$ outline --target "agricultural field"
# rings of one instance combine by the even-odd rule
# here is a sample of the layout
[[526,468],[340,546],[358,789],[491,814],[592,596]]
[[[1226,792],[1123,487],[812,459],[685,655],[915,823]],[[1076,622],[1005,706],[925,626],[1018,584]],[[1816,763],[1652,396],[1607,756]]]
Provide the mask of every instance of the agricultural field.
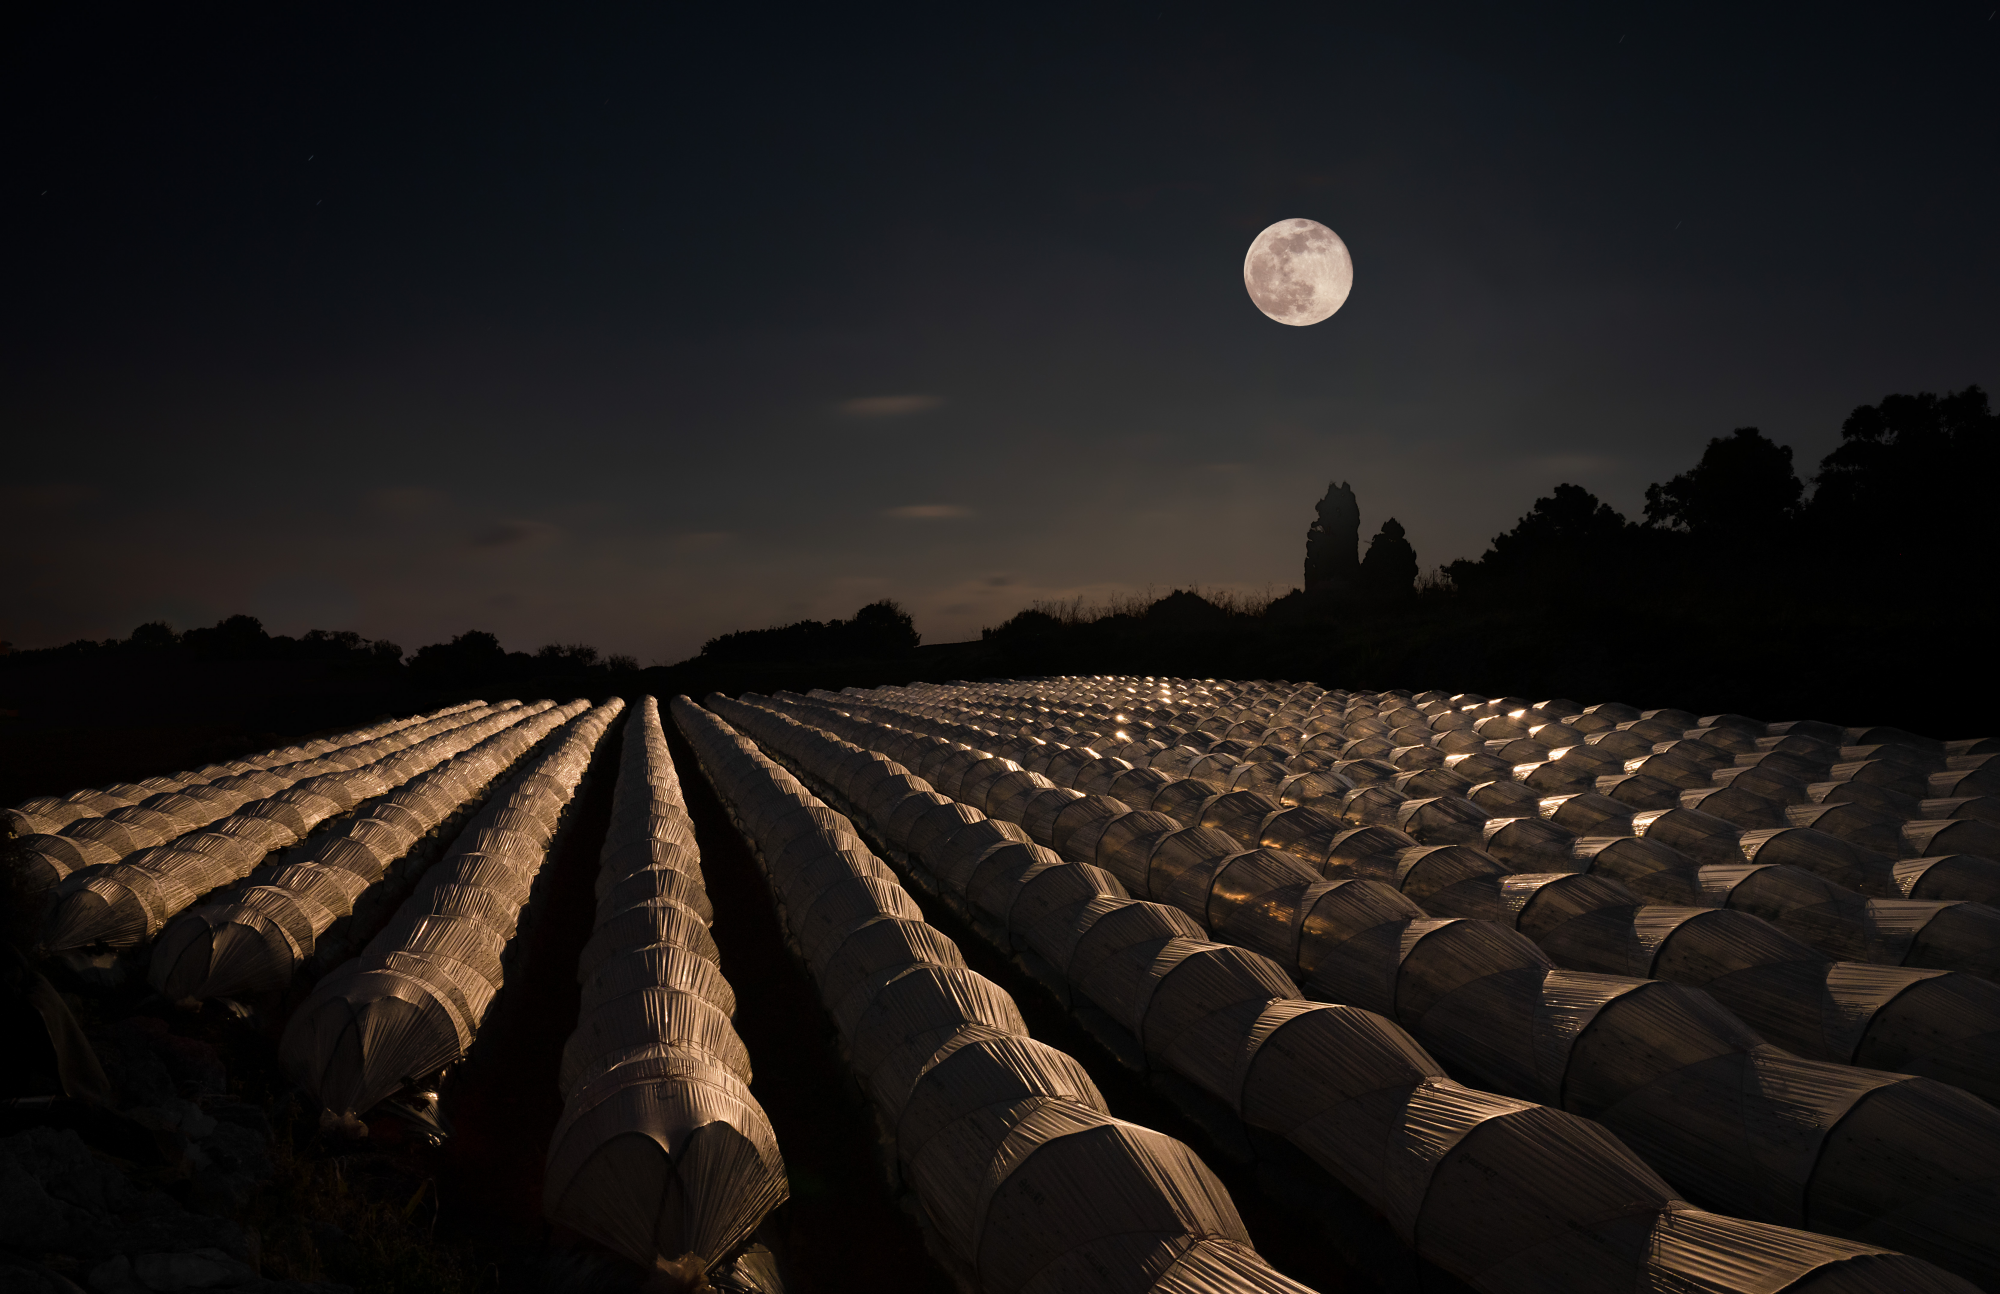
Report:
[[2000,740],[1598,703],[1210,679],[1094,676],[670,698],[469,702],[130,783],[29,800],[7,810],[9,1060],[0,1153],[0,1289],[28,1291],[910,1290],[1026,1294],[1078,1291],[1815,1291],[1820,1294],[2000,1288]]

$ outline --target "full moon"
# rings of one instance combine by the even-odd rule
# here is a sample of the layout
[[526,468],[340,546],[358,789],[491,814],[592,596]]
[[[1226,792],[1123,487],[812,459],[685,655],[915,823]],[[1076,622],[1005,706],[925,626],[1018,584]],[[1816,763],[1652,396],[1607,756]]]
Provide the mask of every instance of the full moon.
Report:
[[1346,245],[1334,231],[1311,219],[1296,218],[1278,221],[1261,232],[1253,242],[1244,261],[1244,283],[1253,302],[1267,317],[1284,324],[1302,327],[1320,322],[1339,310],[1351,292],[1353,277],[1352,261]]

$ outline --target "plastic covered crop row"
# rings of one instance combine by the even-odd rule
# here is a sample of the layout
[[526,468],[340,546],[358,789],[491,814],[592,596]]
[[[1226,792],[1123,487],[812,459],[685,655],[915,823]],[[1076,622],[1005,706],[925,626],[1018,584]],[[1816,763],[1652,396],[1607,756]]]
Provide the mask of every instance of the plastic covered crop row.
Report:
[[[1739,834],[1743,859],[1703,868],[1659,839],[1679,825],[1670,814],[1655,814],[1661,827],[1643,839],[1592,837],[1577,840],[1531,819],[1487,821],[1483,843],[1507,871],[1606,873],[1629,884],[1642,898],[1672,904],[1716,903],[1772,920],[1831,958],[1943,970],[1962,970],[1991,977],[2000,959],[2000,909],[1966,902],[1868,898],[1780,860],[1806,852],[1828,871],[1835,860],[1862,851],[1812,830],[1793,827]],[[1036,768],[1038,755],[1053,759],[1065,743],[981,727],[981,721],[1011,726],[1007,717],[962,706],[868,703],[864,697],[841,697],[850,709],[980,745]],[[1140,771],[1123,777],[1125,762],[1114,759],[1084,769],[1065,764],[1077,782],[1138,805],[1172,771],[1180,774],[1196,756],[1184,747],[1161,751],[1125,749]],[[1242,762],[1229,780],[1209,785],[1255,793],[1237,797],[1239,822],[1251,829],[1258,794],[1288,806],[1320,803],[1297,793],[1319,778],[1313,774],[1286,774],[1282,763]],[[1585,799],[1618,808],[1617,802],[1592,794],[1555,797],[1540,803],[1559,823]],[[966,721],[923,717],[932,711],[961,712]],[[1094,759],[1097,752],[1076,748],[1076,758]],[[1617,887],[1609,887],[1605,906],[1616,903]],[[1438,775],[1432,768],[1406,777]]]
[[[1898,876],[1893,892],[1919,882],[1939,892],[1985,892],[1977,873],[1996,871],[1990,861],[1963,856],[1896,861],[1809,828],[1785,827],[1739,833],[1738,846],[1750,859],[1703,866],[1660,841],[1695,818],[1692,814],[1651,814],[1660,827],[1644,838],[1589,836],[1609,823],[1629,833],[1635,810],[1602,794],[1587,792],[1550,795],[1535,802],[1541,817],[1586,835],[1573,841],[1530,820],[1489,821],[1486,842],[1515,861],[1510,869],[1609,872],[1655,903],[1720,905],[1761,916],[1833,959],[1968,972],[1991,979],[2000,973],[2000,909],[1960,900],[1869,898],[1828,878],[1839,874],[1855,880],[1869,867]],[[1206,768],[1229,768],[1228,780],[1209,779],[1218,789],[1262,791],[1288,805],[1320,806],[1337,815],[1351,806],[1355,822],[1390,821],[1406,790],[1472,790],[1476,796],[1519,787],[1510,782],[1473,787],[1464,773],[1436,765],[1437,752],[1421,746],[1406,728],[1392,739],[1409,742],[1394,755],[1412,769],[1356,791],[1345,806],[1327,793],[1348,783],[1337,771],[1298,772],[1286,753],[1300,736],[1294,723],[1320,721],[1281,711],[1259,736],[1272,739],[1237,763],[1226,753],[1207,758]],[[863,693],[840,698],[859,714],[946,717],[901,719],[930,728],[1034,765],[1031,756],[1044,744],[1105,740],[1099,733],[1043,726],[1049,708],[950,701],[873,703]],[[1135,741],[1111,746],[1139,769],[1183,771],[1204,756],[1186,746],[1172,749]],[[1109,793],[1134,803],[1149,775],[1139,773]],[[1491,760],[1504,775],[1507,766],[1485,754],[1443,756],[1467,770],[1473,760]],[[1136,730],[1147,723],[1135,713],[1111,716]],[[1544,848],[1552,837],[1570,855],[1550,857]],[[1355,724],[1379,726],[1370,708]],[[1109,768],[1091,770],[1092,779],[1106,780]],[[1809,862],[1811,870],[1786,861],[1789,857]],[[1044,736],[1020,736],[1030,726]]]
[[[1672,813],[1673,797],[1648,802],[1632,789],[1644,776],[1621,777],[1613,790],[1638,804],[1550,778],[1561,760],[1508,768],[1504,760],[1482,752],[1447,754],[1425,743],[1464,729],[1424,729],[1413,712],[1391,710],[1378,719],[1374,707],[1360,706],[1351,744],[1376,743],[1393,749],[1350,751],[1397,760],[1393,767],[1362,758],[1343,766],[1368,784],[1351,797],[1357,822],[1393,823],[1398,813],[1430,813],[1418,827],[1436,827],[1439,810],[1405,808],[1414,792],[1461,791],[1501,818],[1482,825],[1482,835],[1502,854],[1513,854],[1517,870],[1571,870],[1609,855],[1641,855],[1631,841],[1636,825],[1652,827],[1640,843],[1655,854],[1686,857],[1662,843],[1680,833],[1707,856],[1719,861],[1697,869],[1704,900],[1765,917],[1835,959],[1946,970],[1965,970],[1991,978],[2000,967],[2000,910],[1964,901],[1964,895],[1986,892],[1996,868],[1989,861],[1963,856],[1897,860],[1812,828],[1779,824],[1775,804],[1762,817],[1751,815],[1735,826],[1706,821],[1725,809],[1717,789],[1677,792],[1682,806],[1697,812]],[[1322,804],[1330,784],[1348,777],[1321,764],[1320,771],[1294,771],[1316,763],[1310,755],[1287,757],[1303,732],[1296,724],[1325,722],[1308,712],[1270,716],[1280,722],[1254,735],[1260,744],[1217,789],[1257,789],[1291,804]],[[906,703],[900,709],[949,714],[973,725],[992,724],[1004,733],[1025,725],[1019,719],[1037,712],[1007,705],[982,710],[970,702]],[[1545,737],[1558,724],[1525,711],[1487,713],[1471,719],[1466,712],[1444,710],[1437,722],[1517,735],[1527,723]],[[1720,752],[1719,738],[1744,743],[1743,730],[1726,722],[1683,731],[1700,735],[1655,747],[1655,760],[1685,749]],[[1118,749],[1137,767],[1181,767],[1196,758],[1127,745]],[[1725,790],[1739,794],[1746,780],[1777,775],[1757,764],[1717,770],[1716,779],[1744,774]],[[1560,739],[1634,739],[1631,725],[1657,720],[1624,720],[1617,727]],[[1869,898],[1841,883],[1882,878],[1875,888],[1898,897]],[[1531,811],[1573,835],[1575,840],[1529,821],[1511,820],[1503,815]],[[1676,904],[1703,900],[1633,885],[1648,899]],[[1925,893],[1959,894],[1959,898],[1915,900],[1899,896],[1926,886]],[[1794,759],[1792,750],[1737,756],[1737,760]],[[1527,777],[1534,789],[1524,788],[1517,780],[1475,782],[1476,777]],[[1572,758],[1599,753],[1580,745],[1557,753]],[[1988,760],[1988,755],[1950,755],[1952,762]],[[1118,716],[1135,729],[1147,723],[1136,714]],[[1064,731],[1082,741],[1102,741],[1098,734]],[[1962,815],[1982,802],[1959,801],[1956,811]],[[1383,724],[1402,724],[1388,736],[1375,735]],[[1193,741],[1200,734],[1160,730]],[[1759,740],[1805,742],[1800,736]],[[1694,767],[1713,766],[1714,753]],[[1600,767],[1617,767],[1606,753]],[[1495,704],[1470,705],[1471,714]]]
[[[1864,898],[1830,880],[1876,874],[1883,893],[1905,894],[1919,882],[1938,894],[1980,888],[1977,858],[1895,860],[1821,831],[1783,825],[1781,783],[1802,767],[1815,741],[1802,731],[1826,725],[1784,724],[1785,736],[1754,736],[1767,727],[1731,714],[1706,717],[1549,701],[1538,705],[1435,694],[1327,694],[1307,705],[1314,688],[1272,687],[1249,708],[1234,707],[1218,693],[1157,703],[1129,681],[1058,680],[1021,689],[984,685],[842,694],[841,701],[864,712],[945,718],[1009,735],[1027,732],[1125,757],[1136,766],[1195,771],[1222,789],[1250,789],[1338,811],[1329,793],[1351,787],[1356,822],[1395,823],[1397,813],[1416,813],[1418,829],[1441,834],[1478,823],[1463,805],[1407,805],[1428,793],[1463,795],[1502,819],[1484,824],[1499,848],[1551,869],[1574,870],[1563,848],[1579,859],[1597,857],[1609,842],[1589,833],[1651,827],[1646,845],[1678,837],[1735,872],[1705,879],[1711,896],[1782,922],[1801,939],[1840,959],[1990,973],[1997,913],[1956,903]],[[1922,739],[1874,728],[1845,735],[1878,743],[1822,752],[1857,776],[1848,785],[1873,792],[1897,769],[1934,764],[1964,771],[1991,763],[1993,741],[1953,743],[1956,754],[1921,749]],[[1909,803],[1934,818],[1990,816],[1999,802],[1963,798]],[[1486,750],[1528,740],[1552,743],[1558,759],[1516,766]],[[1612,778],[1611,796],[1590,789],[1597,774],[1619,773],[1633,753],[1655,764],[1662,778],[1636,772]],[[1859,826],[1868,810],[1801,808],[1835,830]],[[1740,893],[1744,862],[1728,850],[1732,840],[1765,875]],[[1569,835],[1506,816],[1536,811]],[[1816,886],[1796,875],[1802,862],[1819,873]],[[1643,896],[1673,903],[1689,900],[1640,889]],[[1777,798],[1764,801],[1744,788],[1758,786]]]
[[1299,998],[1283,968],[1255,952],[1209,941],[1198,924],[1173,907],[1132,898],[1117,879],[1096,866],[1064,861],[1018,832],[928,790],[920,779],[834,736],[741,704],[710,700],[762,735],[837,797],[850,787],[856,810],[938,893],[1076,1002],[1088,1002],[1119,1028],[1136,1063],[1173,1072],[1227,1106],[1248,1125],[1281,1135],[1388,1218],[1411,1247],[1481,1290],[1580,1291],[1618,1288],[1732,1290],[1883,1290],[1966,1288],[1928,1263],[1854,1243],[1695,1210],[1603,1127],[1556,1109],[1467,1089],[1452,1081],[1413,1038],[1378,1013]]
[[[1036,787],[1070,787],[1080,802],[1064,811],[1071,822],[1092,818],[1118,842],[1119,859],[1091,858],[1126,875],[1145,876],[1153,849],[1213,859],[1241,850],[1273,847],[1300,859],[1325,879],[1360,877],[1383,882],[1415,901],[1427,916],[1491,920],[1525,933],[1563,969],[1663,979],[1706,990],[1767,1038],[1807,1058],[1924,1075],[1964,1087],[1988,1099],[2000,1098],[2000,984],[1965,973],[1836,962],[1770,925],[1752,912],[1645,903],[1617,876],[1624,869],[1656,894],[1668,880],[1691,889],[1699,880],[1693,867],[1661,867],[1658,848],[1631,857],[1612,847],[1598,851],[1594,873],[1528,871],[1533,865],[1466,845],[1424,845],[1394,828],[1350,826],[1308,807],[1290,807],[1256,791],[1217,792],[1208,784],[1089,757],[1092,753],[1051,743],[1021,754],[1026,766],[949,738],[979,734],[968,726],[914,718],[949,735],[923,738],[909,731],[885,750],[912,763],[912,741],[950,744],[922,769],[976,807],[1004,803],[1015,821]],[[778,702],[821,716],[839,713],[820,702]],[[1111,820],[1130,811],[1140,815],[1121,824]]]
[[222,778],[303,761],[458,712],[482,707],[485,703],[475,701],[416,716],[381,722],[338,734],[169,775],[150,777],[138,783],[117,783],[101,789],[77,791],[66,797],[34,797],[11,809],[0,809],[0,824],[17,836],[56,833],[71,822],[109,815],[134,806],[142,806],[155,797],[202,787]]
[[[1133,802],[1151,799],[1181,781],[1173,794],[1191,807],[1202,799],[1233,791],[1242,817],[1262,806],[1265,815],[1284,809],[1306,810],[1291,816],[1294,830],[1310,825],[1324,833],[1355,825],[1336,798],[1323,794],[1332,783],[1319,774],[1285,774],[1277,763],[1237,761],[1227,754],[1205,756],[1189,747],[1154,749],[1137,742],[1123,748],[1123,755],[1104,756],[1092,747],[1070,744],[1062,735],[1085,740],[1090,735],[1072,732],[1042,736],[981,726],[977,719],[1008,723],[995,715],[974,715],[971,722],[912,713],[920,708],[868,703],[851,696],[837,701],[780,695],[782,704],[807,706],[827,715],[850,714],[976,746],[996,756],[1012,759],[1034,773],[1060,779],[1063,784]],[[1560,870],[1612,875],[1657,902],[1700,902],[1703,892],[1699,868],[1682,854],[1651,841],[1625,841],[1601,846],[1565,859]]]
[[835,1020],[846,1052],[895,1148],[902,1172],[963,1285],[993,1294],[1050,1294],[1071,1289],[1247,1294],[1304,1289],[1271,1269],[1254,1250],[1226,1190],[1188,1146],[1154,1131],[1111,1117],[1089,1076],[1072,1057],[1030,1039],[1010,995],[967,968],[955,944],[924,922],[916,905],[840,814],[829,809],[731,727],[682,697],[673,702],[674,716],[764,867],[787,930]]
[[1205,681],[1072,678],[1016,684],[932,685],[907,691],[917,701],[969,699],[1026,713],[1050,707],[1107,717],[1117,710],[1146,727],[1193,729],[1253,745],[1275,732],[1331,749],[1348,740],[1376,740],[1380,751],[1458,730],[1484,741],[1529,739],[1546,748],[1560,748],[1584,736],[1615,728],[1652,743],[1693,737],[1759,756],[1778,750],[1786,754],[1785,766],[1801,776],[1843,770],[1833,779],[1864,785],[1898,786],[1898,780],[1860,766],[1880,759],[1920,772],[1949,774],[1945,781],[1909,783],[1910,788],[1942,792],[1962,789],[1962,774],[1985,768],[2000,744],[1992,738],[1941,742],[1889,727],[1844,728],[1812,720],[1767,724],[1733,714],[1702,716],[1672,709],[1642,710],[1615,702],[1586,707],[1560,699],[1531,704],[1520,698],[1489,698],[1476,694],[1326,691],[1312,685]]
[[[1986,771],[2000,743],[1990,738],[1940,743],[1891,728],[1850,729],[1805,722],[1765,725],[1738,715],[1697,716],[1672,710],[1643,711],[1610,703],[1585,709],[1567,701],[1490,700],[1476,695],[1320,693],[1313,705],[1302,705],[1316,689],[1291,685],[1235,685],[1195,689],[1166,703],[1128,680],[1057,680],[1023,687],[961,686],[914,699],[948,705],[972,700],[1027,717],[1065,717],[1089,729],[1116,704],[1121,722],[1169,743],[1232,740],[1245,747],[1272,745],[1324,762],[1379,760],[1430,745],[1449,755],[1507,756],[1548,793],[1590,790],[1599,779],[1614,774],[1621,793],[1663,797],[1647,809],[1707,803],[1723,814],[1746,810],[1745,826],[1778,825],[1755,818],[1791,806],[1810,814],[1812,805],[1855,803],[1892,810],[1891,819],[1994,818],[1995,806],[1970,803],[1989,794],[2000,768]],[[1751,798],[1721,796],[1721,790],[1750,789]]]
[[330,751],[265,769],[244,769],[180,791],[157,793],[142,804],[114,811],[111,816],[80,817],[55,833],[23,837],[22,844],[29,871],[36,884],[49,885],[86,878],[149,849],[214,824],[299,781],[321,774],[352,769],[383,753],[399,749],[502,708],[519,705],[510,701],[498,706],[434,717],[399,726],[396,730]]
[[[77,869],[62,881],[43,941],[51,953],[94,946],[133,947],[151,938],[170,919],[212,889],[245,878],[269,852],[297,843],[325,820],[391,788],[384,776],[384,761],[435,733],[464,727],[485,717],[485,711],[470,711],[419,725],[312,760],[221,780],[209,789],[225,796],[179,812],[148,810],[156,820],[141,824],[93,820],[117,836],[100,838],[122,861]],[[519,703],[509,702],[507,713],[516,713]]]
[[[1803,724],[1754,725],[1788,730],[1784,735],[1749,737],[1742,716],[1629,711],[1629,707],[1593,707],[1590,714],[1559,700],[1517,710],[1513,699],[1442,709],[1436,718],[1347,700],[1348,710],[1280,710],[1248,720],[1227,709],[1190,728],[1199,708],[1167,717],[1142,705],[1107,715],[1064,706],[1063,682],[1039,685],[1053,705],[973,704],[986,688],[914,695],[918,689],[883,689],[842,699],[932,717],[970,718],[1083,745],[1141,766],[1166,767],[1226,789],[1257,789],[1341,813],[1356,822],[1400,826],[1430,844],[1472,843],[1501,834],[1504,847],[1566,869],[1564,853],[1586,858],[1606,837],[1638,835],[1685,850],[1704,863],[1760,862],[1801,866],[1879,897],[1991,902],[2000,897],[2000,864],[1983,855],[2000,846],[2000,829],[1977,815],[2000,810],[1979,797],[1922,802],[1942,817],[1896,825],[1870,805],[1840,800],[1792,805],[1760,798],[1754,789],[1789,775]],[[1870,729],[1852,734],[1886,741],[1843,748],[1845,754],[1907,748],[1886,743],[1894,730]],[[1955,764],[1991,761],[1990,752],[1938,756]],[[1759,749],[1735,754],[1717,742],[1750,743]],[[1953,743],[1969,750],[2000,745],[1990,740]]]
[[[1705,1206],[1757,1220],[1846,1236],[1925,1257],[1960,1273],[2000,1274],[2000,1245],[1980,1218],[2000,1197],[2000,1110],[1938,1082],[1801,1059],[1768,1044],[1705,994],[1661,981],[1560,971],[1523,935],[1489,922],[1430,918],[1406,896],[1375,880],[1331,879],[1280,850],[1250,850],[1155,815],[1060,787],[987,805],[1017,817],[1031,841],[1113,873],[1133,895],[1188,911],[1219,939],[1263,952],[1317,999],[1372,1010],[1398,1022],[1466,1082],[1598,1120],[1682,1191]],[[913,777],[964,755],[937,739],[903,733]],[[953,803],[964,822],[986,817],[979,807]],[[893,777],[882,793],[903,797]],[[887,742],[877,757],[898,758]]]
[[596,925],[580,959],[581,1007],[578,1025],[564,1048],[561,1077],[565,1107],[550,1144],[544,1198],[547,1217],[592,1238],[650,1270],[665,1265],[691,1281],[725,1262],[745,1244],[766,1215],[789,1197],[785,1167],[770,1120],[749,1090],[749,1054],[731,1024],[736,1004],[708,927],[712,916],[695,839],[653,697],[647,696],[628,718],[610,823],[601,858]]
[[354,1129],[361,1115],[396,1092],[453,1064],[469,1046],[503,980],[505,958],[538,874],[546,861],[566,810],[607,727],[624,706],[615,700],[591,709],[580,700],[555,711],[565,721],[542,753],[506,784],[462,830],[442,860],[423,875],[416,890],[360,954],[323,978],[289,1021],[281,1038],[280,1057],[286,1071],[325,1108],[324,1119]]
[[248,886],[187,910],[166,925],[151,951],[150,981],[169,1001],[192,1002],[214,997],[254,997],[283,991],[296,973],[321,951],[321,942],[335,922],[353,915],[364,894],[443,825],[477,799],[567,717],[546,701],[489,716],[430,738],[382,762],[383,780],[398,788],[361,806],[248,878]]
[[[1805,866],[1880,897],[1993,900],[2000,896],[2000,802],[1991,798],[2000,781],[2000,739],[1940,743],[1889,728],[1847,729],[1804,721],[1768,725],[1736,715],[1697,716],[1685,711],[1642,711],[1612,703],[1584,708],[1567,701],[1488,700],[1475,695],[1335,693],[1304,710],[1222,709],[1210,698],[1168,718],[1135,698],[1123,725],[1160,742],[1220,746],[1222,768],[1241,756],[1358,782],[1356,806],[1390,823],[1398,813],[1440,814],[1440,808],[1398,809],[1398,804],[1443,790],[1466,793],[1499,817],[1540,810],[1561,825],[1599,834],[1651,830],[1716,862],[1731,862],[1731,840],[1768,848],[1770,861]],[[1066,680],[1031,687],[1055,707],[1010,708],[1010,713],[1069,717],[1086,729],[1110,727],[1091,713],[1125,692],[1094,681]],[[950,706],[993,690],[963,688],[901,699]],[[1185,726],[1210,707],[1210,718]],[[1771,847],[1768,832],[1787,837]]]
[[[1354,828],[1255,791],[1216,792],[1211,785],[1150,770],[1115,772],[1111,761],[1083,761],[1088,752],[1051,744],[1021,754],[1029,771],[1046,771],[1058,784],[1103,791],[1130,809],[1164,813],[1182,825],[1221,831],[1246,849],[1268,845],[1296,855],[1327,877],[1362,876],[1383,881],[1414,899],[1429,915],[1493,920],[1525,932],[1564,969],[1661,978],[1705,989],[1768,1038],[1805,1057],[1920,1074],[1963,1086],[1990,1100],[2000,1096],[2000,986],[1973,974],[1839,962],[1775,928],[1752,910],[1697,907],[1698,891],[1673,906],[1646,903],[1632,888],[1657,896],[1669,886],[1691,890],[1723,869],[1696,869],[1652,841],[1594,841],[1592,872],[1554,871],[1545,859],[1515,853],[1496,832],[1485,850],[1468,844],[1426,845],[1392,827]],[[2000,911],[1974,904],[1940,905],[1911,914],[1912,924],[1942,929],[1922,946],[1943,960],[1964,960],[1980,967],[1995,954],[1981,934],[2000,931]],[[933,720],[928,723],[948,737],[974,739],[977,728]]]
[[78,792],[65,804],[75,812],[57,822],[54,817],[41,817],[47,829],[21,834],[19,852],[25,880],[34,889],[48,889],[81,870],[113,864],[135,852],[216,821],[285,784],[283,770],[331,758],[327,768],[347,767],[349,751],[393,739],[400,733],[453,721],[442,714],[382,725],[339,739],[326,749],[316,749],[322,742],[269,754],[287,757],[267,765],[238,761],[209,769],[215,776],[184,784],[179,778],[149,779],[146,786],[122,785],[111,789],[130,795],[130,800],[104,792]]

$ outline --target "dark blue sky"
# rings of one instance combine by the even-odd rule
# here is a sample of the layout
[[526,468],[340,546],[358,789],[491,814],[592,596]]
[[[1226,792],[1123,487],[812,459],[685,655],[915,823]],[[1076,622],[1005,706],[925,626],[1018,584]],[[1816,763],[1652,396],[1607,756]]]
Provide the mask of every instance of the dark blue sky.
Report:
[[[1281,591],[1298,580],[1305,528],[1329,476],[1354,482],[1367,530],[1398,516],[1426,567],[1473,555],[1559,480],[1577,481],[1633,515],[1646,485],[1692,465],[1708,437],[1757,424],[1813,469],[1852,406],[1893,392],[1999,381],[2000,21],[1979,4],[1763,7],[1442,5],[856,11],[735,6],[692,20],[686,7],[60,7],[7,33],[0,417],[6,436],[0,636],[25,647],[249,610],[275,631],[347,627],[415,646],[476,625],[523,649],[560,639],[670,662],[715,633],[900,598],[930,642],[973,636],[1033,599],[1198,584]],[[1330,322],[1296,330],[1263,319],[1242,290],[1241,257],[1258,229],[1292,215],[1322,220],[1353,249],[1356,290]]]

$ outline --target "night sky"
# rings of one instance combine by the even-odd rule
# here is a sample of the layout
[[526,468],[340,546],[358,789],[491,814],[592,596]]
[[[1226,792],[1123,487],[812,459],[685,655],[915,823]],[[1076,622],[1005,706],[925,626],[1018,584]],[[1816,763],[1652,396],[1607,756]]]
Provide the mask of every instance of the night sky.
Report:
[[[715,634],[900,599],[931,643],[969,638],[1036,599],[1189,586],[1282,591],[1299,582],[1305,530],[1329,477],[1353,482],[1367,534],[1397,516],[1427,567],[1473,555],[1559,481],[1576,481],[1635,516],[1646,485],[1693,465],[1708,438],[1755,424],[1813,469],[1851,408],[1890,393],[2000,383],[2000,0],[1968,5],[1498,6],[812,9],[635,7],[65,6],[7,29],[0,493],[0,636],[23,648],[251,612],[275,632],[349,628],[414,647],[477,626],[519,650],[561,640],[671,663]],[[1355,292],[1339,315],[1308,329],[1271,323],[1246,298],[1241,258],[1260,228],[1300,215],[1337,229],[1354,253]]]

